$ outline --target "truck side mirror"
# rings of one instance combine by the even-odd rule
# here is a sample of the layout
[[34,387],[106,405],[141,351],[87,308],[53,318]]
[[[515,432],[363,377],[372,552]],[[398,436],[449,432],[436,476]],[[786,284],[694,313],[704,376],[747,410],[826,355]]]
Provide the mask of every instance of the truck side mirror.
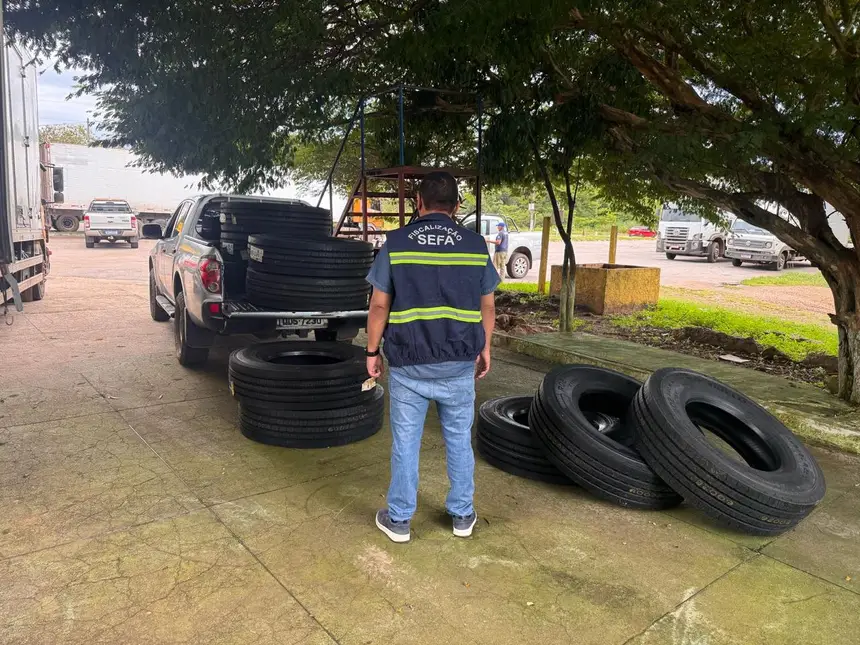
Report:
[[144,224],[142,228],[142,237],[146,239],[161,239],[163,235],[161,225],[156,223],[150,223],[148,224]]
[[64,203],[64,193],[55,191],[53,197],[53,203],[62,204]]
[[61,167],[57,167],[55,166],[52,173],[53,177],[53,185],[55,193],[63,193],[64,189],[64,169]]

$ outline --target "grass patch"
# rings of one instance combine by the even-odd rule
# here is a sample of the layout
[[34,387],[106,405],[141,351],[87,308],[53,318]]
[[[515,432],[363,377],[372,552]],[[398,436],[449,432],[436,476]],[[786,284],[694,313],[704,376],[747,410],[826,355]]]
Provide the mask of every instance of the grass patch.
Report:
[[535,283],[502,283],[497,287],[497,291],[537,294],[538,292],[538,285]]
[[786,273],[781,275],[771,276],[761,276],[747,279],[742,281],[741,284],[747,286],[817,286],[828,287],[827,283],[824,278],[820,273]]
[[706,306],[678,300],[667,299],[660,301],[656,308],[613,319],[613,324],[626,328],[651,327],[667,329],[677,329],[685,327],[704,327],[730,335],[745,338],[750,337],[767,347],[773,347],[795,360],[801,360],[810,354],[819,353],[838,355],[838,335],[835,327],[806,323],[792,322],[773,317],[739,313],[722,307]]

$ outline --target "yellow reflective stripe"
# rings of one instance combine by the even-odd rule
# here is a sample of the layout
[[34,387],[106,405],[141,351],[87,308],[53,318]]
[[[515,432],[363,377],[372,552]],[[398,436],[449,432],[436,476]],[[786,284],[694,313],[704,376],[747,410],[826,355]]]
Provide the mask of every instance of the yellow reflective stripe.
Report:
[[487,254],[475,253],[441,253],[413,251],[390,252],[390,261],[392,265],[399,265],[408,264],[419,265],[452,266],[475,266],[482,267],[487,264],[489,257]]
[[390,313],[389,323],[394,324],[399,324],[422,320],[452,319],[463,322],[472,323],[481,323],[482,319],[480,310],[476,311],[458,309],[450,307],[431,307],[427,308],[417,308]]
[[483,267],[487,265],[487,260],[455,260],[441,259],[435,260],[417,258],[411,259],[399,259],[391,259],[391,265],[408,265],[449,266],[470,266]]
[[414,251],[390,252],[390,258],[403,257],[422,257],[430,259],[439,258],[484,259],[488,258],[488,254],[478,253],[440,253]]

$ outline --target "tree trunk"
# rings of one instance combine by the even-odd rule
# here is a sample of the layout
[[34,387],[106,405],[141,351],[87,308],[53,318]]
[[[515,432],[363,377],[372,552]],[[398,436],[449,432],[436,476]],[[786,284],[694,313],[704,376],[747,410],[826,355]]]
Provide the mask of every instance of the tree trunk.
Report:
[[536,164],[543,179],[548,196],[552,206],[555,224],[565,246],[565,252],[562,270],[562,277],[559,326],[561,332],[571,332],[573,328],[575,297],[575,255],[570,238],[570,231],[573,213],[570,200],[569,171],[567,175],[568,183],[568,195],[569,209],[568,226],[566,230],[562,220],[560,208],[545,159],[541,156],[540,149],[534,134],[530,132],[529,136]]
[[839,339],[838,369],[839,373],[839,397],[854,404],[860,404],[860,290],[860,265],[846,262],[843,265],[821,270],[829,285],[833,294],[836,313],[830,317],[838,329]]
[[852,320],[839,324],[839,397],[854,404],[860,404],[860,316],[855,315]]

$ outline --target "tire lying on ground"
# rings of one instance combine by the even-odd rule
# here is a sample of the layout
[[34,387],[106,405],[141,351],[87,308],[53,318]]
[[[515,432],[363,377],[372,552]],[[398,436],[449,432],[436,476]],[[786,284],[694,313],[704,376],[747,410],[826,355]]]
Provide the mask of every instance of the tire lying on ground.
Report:
[[683,499],[657,476],[633,448],[633,428],[625,421],[614,421],[625,417],[641,383],[622,374],[593,366],[574,365],[556,368],[545,377],[532,404],[529,415],[529,426],[540,441],[549,459],[562,473],[595,495],[623,506],[645,509],[662,509],[678,505]]
[[251,235],[248,246],[249,264],[246,293],[248,300],[256,305],[288,311],[316,311],[361,310],[366,309],[370,286],[365,280],[373,260],[373,249],[371,244],[360,241],[338,238],[311,240],[265,235]]
[[653,469],[691,504],[724,525],[756,535],[775,535],[788,530],[811,512],[824,496],[826,486],[822,471],[804,445],[778,420],[749,398],[711,378],[688,370],[661,368],[650,377],[636,397],[633,408],[637,430],[637,448]]
[[291,448],[320,448],[342,446],[369,438],[378,432],[382,426],[384,413],[384,392],[382,387],[378,386],[369,391],[370,397],[367,402],[355,405],[343,406],[333,410],[289,411],[255,408],[242,402],[239,406],[241,433],[249,439],[265,444]]
[[481,405],[478,414],[476,444],[477,451],[489,464],[511,474],[539,481],[557,484],[572,484],[573,482],[561,473],[547,458],[540,443],[530,430],[528,424],[528,415],[533,396],[516,396],[504,397],[488,401]]
[[283,341],[253,345],[233,352],[229,362],[230,391],[240,404],[240,419],[244,435],[259,442],[282,446],[311,448],[340,445],[365,438],[380,430],[382,422],[382,388],[362,391],[362,385],[367,378],[364,351],[359,347],[343,343]]

